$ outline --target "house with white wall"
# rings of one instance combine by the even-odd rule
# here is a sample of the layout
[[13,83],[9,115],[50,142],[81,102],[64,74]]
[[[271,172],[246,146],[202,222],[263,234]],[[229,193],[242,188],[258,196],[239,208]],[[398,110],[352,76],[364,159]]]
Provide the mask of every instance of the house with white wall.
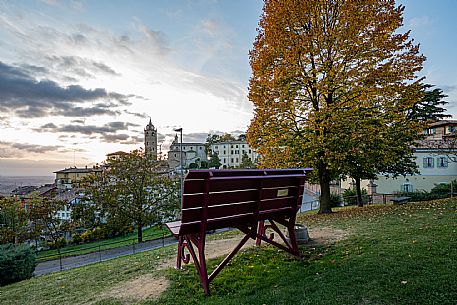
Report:
[[242,157],[244,153],[256,164],[258,158],[258,154],[250,147],[246,141],[227,141],[215,143],[211,145],[211,154],[217,154],[220,160],[221,164],[221,168],[234,168],[239,167],[242,161]]
[[[424,131],[425,138],[417,143],[414,154],[416,164],[420,174],[405,176],[407,177],[400,176],[396,178],[389,178],[381,174],[377,175],[377,180],[373,181],[376,186],[376,193],[385,194],[404,192],[423,191],[430,191],[435,185],[443,183],[447,184],[457,179],[457,153],[456,140],[457,120],[442,120],[430,124]],[[342,189],[351,188],[351,178],[342,182]],[[362,187],[369,190],[369,181],[362,181]]]

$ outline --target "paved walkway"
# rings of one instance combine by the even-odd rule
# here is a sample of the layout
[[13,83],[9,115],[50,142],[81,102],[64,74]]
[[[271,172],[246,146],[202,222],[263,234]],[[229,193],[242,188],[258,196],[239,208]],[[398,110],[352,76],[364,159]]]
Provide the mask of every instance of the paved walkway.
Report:
[[65,257],[65,258],[38,263],[35,269],[34,275],[38,276],[60,271],[70,269],[119,257],[150,250],[159,248],[177,243],[177,240],[173,237],[167,237],[167,238],[143,242],[143,243],[126,246],[77,256]]

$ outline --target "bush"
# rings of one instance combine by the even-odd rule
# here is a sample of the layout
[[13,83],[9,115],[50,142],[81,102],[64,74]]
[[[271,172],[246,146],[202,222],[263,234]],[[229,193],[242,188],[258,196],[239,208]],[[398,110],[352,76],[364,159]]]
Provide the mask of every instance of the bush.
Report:
[[341,195],[340,195],[336,193],[331,193],[330,196],[330,203],[331,207],[337,207],[341,205],[342,201]]
[[106,231],[104,230],[100,227],[97,227],[92,230],[92,236],[93,240],[101,240],[106,238]]
[[56,240],[57,241],[48,242],[48,246],[52,249],[56,249],[65,247],[67,243],[66,239],[63,237],[61,237]]
[[449,196],[449,193],[445,194],[441,194],[436,192],[435,193],[424,191],[416,191],[412,192],[404,192],[400,193],[400,197],[401,196],[411,197],[411,201],[416,201],[414,202],[421,201],[426,201],[438,199],[445,198]]
[[34,251],[30,247],[26,245],[22,245],[16,246],[12,244],[7,244],[5,245],[0,245],[0,286],[1,286],[20,281],[32,277],[36,265],[35,262],[35,255]]
[[72,236],[72,240],[71,242],[76,245],[82,243],[83,241],[81,237],[81,234],[76,233]]
[[[440,184],[435,184],[434,188],[431,189],[430,193],[437,196],[442,196],[439,198],[445,198],[449,196],[451,191],[451,184],[449,183],[442,183]],[[452,190],[454,193],[457,192],[457,180],[455,180],[451,182],[452,184]]]
[[[357,205],[357,192],[355,188],[353,189],[346,189],[343,194],[343,198],[347,205]],[[361,189],[362,200],[363,204],[368,204],[369,200],[369,197],[367,193],[366,189]]]

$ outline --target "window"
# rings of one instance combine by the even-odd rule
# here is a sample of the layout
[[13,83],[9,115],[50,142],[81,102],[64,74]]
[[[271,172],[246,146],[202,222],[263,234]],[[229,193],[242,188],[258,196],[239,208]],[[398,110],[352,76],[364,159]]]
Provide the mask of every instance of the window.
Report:
[[233,145],[231,145],[231,148],[233,148]]
[[190,150],[193,150],[193,147],[191,145]]
[[236,148],[238,148],[238,145],[236,145]]
[[434,159],[431,157],[424,157],[423,160],[423,167],[426,168],[433,168],[434,166]]
[[231,152],[232,156],[234,153],[234,151],[232,149]]
[[448,158],[446,157],[438,157],[437,160],[437,167],[440,168],[444,168],[448,167]]
[[224,150],[223,152],[224,156],[226,154],[226,150]]
[[405,183],[401,185],[401,192],[411,192],[413,191],[413,187],[412,184],[408,183]]
[[246,146],[243,144],[242,147],[243,148]]
[[239,161],[238,157],[237,159],[236,157],[236,163],[240,162]]
[[431,135],[436,134],[436,129],[434,128],[429,128],[425,130],[424,133],[428,135]]
[[250,149],[248,150],[249,154],[251,154],[251,150]]
[[225,144],[223,147],[224,148],[226,148]]
[[218,148],[218,146],[215,146],[216,151]]
[[456,129],[455,126],[448,126],[448,132],[451,133],[455,133]]
[[202,150],[202,147],[199,147],[199,150]]
[[226,163],[226,158],[223,158],[223,163]]
[[233,157],[232,159],[231,157],[231,163],[235,162],[234,161]]
[[177,157],[177,154],[175,152],[174,157]]

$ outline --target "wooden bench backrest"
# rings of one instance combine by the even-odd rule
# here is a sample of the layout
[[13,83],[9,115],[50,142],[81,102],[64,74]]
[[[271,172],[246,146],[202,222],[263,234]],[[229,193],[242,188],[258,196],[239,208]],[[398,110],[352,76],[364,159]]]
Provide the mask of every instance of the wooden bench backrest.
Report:
[[271,169],[267,170],[190,170],[184,181],[184,188],[181,225],[179,235],[192,234],[209,230],[246,224],[253,225],[258,221],[273,217],[277,215],[286,216],[296,213],[301,203],[306,172],[310,169]]

